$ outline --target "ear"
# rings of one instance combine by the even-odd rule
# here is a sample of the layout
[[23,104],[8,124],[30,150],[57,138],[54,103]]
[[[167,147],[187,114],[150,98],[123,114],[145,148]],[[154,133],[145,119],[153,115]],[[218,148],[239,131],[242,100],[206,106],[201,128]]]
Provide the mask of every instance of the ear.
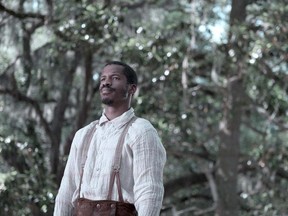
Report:
[[129,92],[128,90],[129,94],[134,95],[137,89],[137,86],[134,84],[130,84],[129,88]]

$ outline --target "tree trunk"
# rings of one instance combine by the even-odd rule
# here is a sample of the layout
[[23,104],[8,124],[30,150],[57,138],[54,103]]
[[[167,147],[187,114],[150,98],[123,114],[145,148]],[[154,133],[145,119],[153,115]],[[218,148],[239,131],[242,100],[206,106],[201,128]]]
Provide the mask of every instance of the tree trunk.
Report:
[[51,124],[51,131],[52,131],[50,139],[51,141],[51,149],[50,160],[52,173],[56,176],[57,181],[61,181],[59,179],[59,164],[60,148],[62,129],[63,124],[64,120],[64,115],[68,105],[69,98],[70,92],[72,88],[73,80],[79,60],[78,52],[74,52],[74,55],[71,60],[70,59],[71,64],[70,68],[65,71],[63,71],[63,83],[61,91],[61,95],[58,101],[54,110],[52,123]]
[[237,171],[238,161],[240,149],[239,141],[240,137],[240,130],[242,110],[241,109],[241,92],[243,91],[242,86],[241,77],[232,81],[228,89],[227,101],[225,101],[226,108],[224,111],[224,116],[220,126],[220,141],[221,143],[219,148],[218,157],[218,169],[216,174],[217,176],[218,192],[217,215],[222,216],[236,216],[239,208],[237,192]]
[[[236,52],[241,54],[238,56],[234,56],[237,58],[236,67],[228,66],[229,70],[228,83],[223,103],[224,110],[223,111],[223,118],[220,124],[220,143],[218,155],[218,168],[216,173],[218,194],[218,201],[216,211],[216,215],[223,216],[237,216],[238,214],[239,207],[237,191],[237,184],[238,164],[240,149],[240,131],[242,111],[242,97],[243,91],[242,80],[244,60],[241,52]],[[240,35],[234,35],[232,28],[234,26],[239,25],[245,21],[246,15],[246,7],[249,0],[237,1],[239,0],[232,0],[232,7],[230,15],[230,26],[231,30],[229,33],[229,47],[235,51],[239,51],[237,45],[242,38]],[[230,62],[227,62],[227,64],[234,65]]]

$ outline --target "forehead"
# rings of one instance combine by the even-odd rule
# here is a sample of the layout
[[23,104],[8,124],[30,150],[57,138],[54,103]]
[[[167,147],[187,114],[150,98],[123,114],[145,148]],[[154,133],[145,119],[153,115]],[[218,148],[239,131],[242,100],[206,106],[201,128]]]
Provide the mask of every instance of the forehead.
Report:
[[124,67],[120,65],[115,65],[111,64],[113,65],[108,65],[103,68],[101,74],[101,76],[105,75],[109,75],[114,74],[124,75],[123,71]]

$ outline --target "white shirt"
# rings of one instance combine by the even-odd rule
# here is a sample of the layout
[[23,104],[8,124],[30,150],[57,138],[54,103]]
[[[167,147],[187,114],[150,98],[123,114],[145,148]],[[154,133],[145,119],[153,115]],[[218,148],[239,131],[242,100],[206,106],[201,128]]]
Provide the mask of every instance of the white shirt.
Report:
[[[139,216],[159,216],[164,192],[163,183],[163,170],[166,160],[166,153],[164,148],[155,129],[150,122],[142,118],[137,118],[135,122],[130,126],[126,135],[122,152],[120,176],[124,202],[134,203]],[[93,136],[88,150],[87,159],[85,165],[81,188],[80,197],[84,197],[92,200],[103,200],[107,199],[110,176],[116,146],[124,125],[134,116],[134,110],[131,108],[120,116],[110,121],[109,121],[103,113],[96,127],[96,131]],[[77,131],[73,140],[69,156],[59,190],[56,198],[56,202],[54,212],[54,216],[68,216],[72,215],[73,206],[79,194],[79,187],[81,168],[81,155],[83,148],[83,138],[89,128],[95,126],[95,122],[92,123]],[[112,200],[118,200],[118,194],[116,184],[114,184],[112,196]]]

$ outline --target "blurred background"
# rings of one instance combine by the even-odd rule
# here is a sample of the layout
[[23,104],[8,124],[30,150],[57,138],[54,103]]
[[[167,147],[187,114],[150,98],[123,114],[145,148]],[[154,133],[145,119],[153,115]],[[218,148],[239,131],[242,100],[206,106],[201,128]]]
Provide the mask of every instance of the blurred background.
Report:
[[121,60],[133,66],[139,76],[139,87],[133,103],[137,115],[149,119],[157,129],[167,152],[167,162],[164,175],[165,187],[165,196],[161,215],[168,216],[216,215],[220,216],[253,215],[281,216],[288,215],[287,201],[288,167],[288,63],[288,8],[286,0],[135,0],[0,0],[0,7],[0,208],[0,215],[18,216],[27,215],[52,215],[55,199],[75,131],[99,117],[103,110],[99,100],[98,87],[99,71],[108,60]]

